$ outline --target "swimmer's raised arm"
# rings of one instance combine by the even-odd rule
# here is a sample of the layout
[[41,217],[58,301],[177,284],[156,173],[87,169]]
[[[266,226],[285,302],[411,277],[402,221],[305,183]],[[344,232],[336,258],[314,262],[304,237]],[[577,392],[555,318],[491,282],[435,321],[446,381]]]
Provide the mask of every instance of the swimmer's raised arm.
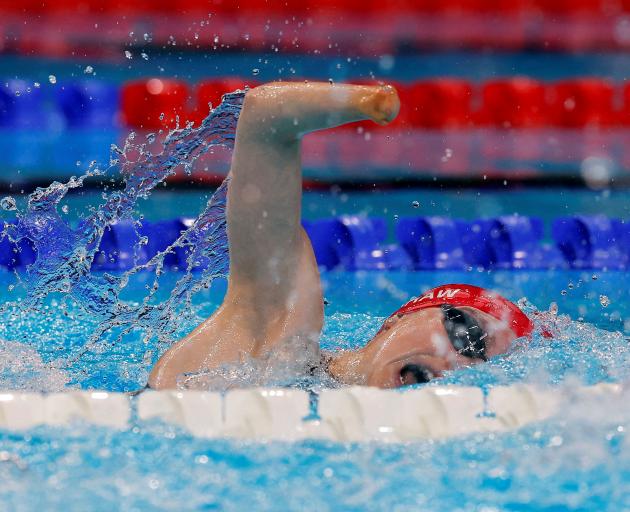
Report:
[[152,388],[173,388],[180,377],[264,354],[276,355],[279,342],[295,340],[291,347],[300,347],[299,339],[315,351],[323,320],[323,302],[318,270],[310,242],[300,223],[301,195],[300,138],[306,133],[368,118],[384,125],[395,117],[399,108],[398,96],[392,87],[335,85],[325,83],[275,83],[255,88],[247,93],[238,123],[228,191],[227,215],[230,267],[227,293],[220,308],[190,334],[167,351],[153,369],[149,382]]
[[360,120],[371,119],[380,124],[387,124],[396,116],[399,108],[398,96],[393,88],[385,86],[362,86],[322,83],[273,83],[252,89],[246,96],[243,109],[238,123],[228,200],[228,228],[230,251],[230,291],[244,297],[251,294],[255,301],[263,300],[271,307],[285,306],[295,289],[296,273],[306,251],[311,252],[310,245],[304,237],[300,221],[301,197],[300,139],[306,133]]

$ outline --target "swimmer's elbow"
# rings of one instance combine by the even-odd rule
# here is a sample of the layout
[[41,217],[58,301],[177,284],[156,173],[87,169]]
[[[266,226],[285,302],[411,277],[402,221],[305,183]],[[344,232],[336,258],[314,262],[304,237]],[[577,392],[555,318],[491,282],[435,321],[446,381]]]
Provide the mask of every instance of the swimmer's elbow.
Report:
[[290,102],[285,93],[285,88],[280,84],[265,84],[250,90],[245,97],[242,113],[239,122],[239,132],[249,128],[253,134],[268,141],[279,142],[291,142],[297,138],[297,130],[292,120]]

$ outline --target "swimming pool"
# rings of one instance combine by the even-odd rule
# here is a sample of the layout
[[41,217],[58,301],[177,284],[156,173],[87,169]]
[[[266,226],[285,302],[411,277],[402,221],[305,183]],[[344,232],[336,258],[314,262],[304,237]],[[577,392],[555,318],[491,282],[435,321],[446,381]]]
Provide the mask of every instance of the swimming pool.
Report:
[[[26,432],[3,431],[0,470],[4,481],[0,495],[9,510],[36,510],[43,506],[73,510],[237,510],[246,505],[258,510],[376,510],[421,507],[427,510],[622,510],[628,505],[630,482],[625,434],[628,424],[625,393],[616,401],[570,404],[556,418],[509,433],[476,434],[444,440],[385,445],[377,443],[342,444],[322,441],[280,442],[253,442],[200,439],[173,425],[136,421],[123,431],[79,423],[68,427],[38,427]],[[323,339],[326,348],[359,344],[375,331],[386,312],[398,302],[389,285],[411,294],[419,286],[462,277],[479,277],[484,284],[495,283],[511,297],[527,294],[533,302],[545,307],[556,286],[582,282],[560,305],[560,311],[579,315],[583,295],[592,296],[585,319],[607,326],[606,312],[595,298],[603,291],[611,295],[611,307],[628,301],[623,292],[616,296],[612,281],[629,277],[620,273],[601,276],[594,282],[590,273],[532,274],[500,272],[493,275],[471,276],[420,273],[363,275],[337,273],[324,276],[329,304]],[[90,330],[90,322],[75,311],[66,317],[53,299],[46,309],[51,318],[39,317],[6,324],[2,337],[12,341],[3,347],[3,387],[55,388],[69,378],[71,384],[112,390],[135,389],[146,376],[146,366],[137,352],[142,343],[130,343],[84,359],[68,372],[54,373],[40,365],[28,347],[42,349],[43,358],[59,357],[73,343],[80,343]],[[443,382],[472,385],[526,382],[557,385],[570,395],[573,385],[626,380],[630,368],[625,337],[561,317],[562,336],[552,340],[538,339],[482,366],[449,374]],[[201,297],[199,316],[210,311],[220,296],[219,288]],[[16,353],[21,355],[22,369],[7,364]],[[142,279],[134,287],[141,296]]]
[[[327,272],[323,274],[327,316],[321,344],[327,349],[357,346],[369,339],[388,313],[419,290],[441,283],[464,281],[498,289],[512,299],[526,298],[539,309],[557,311],[546,315],[561,334],[552,339],[538,338],[482,365],[454,372],[432,385],[453,384],[484,387],[520,383],[554,386],[566,399],[559,415],[509,433],[480,433],[446,439],[390,444],[317,441],[263,442],[196,438],[183,428],[159,422],[134,419],[123,431],[79,423],[66,427],[40,426],[25,432],[1,431],[0,470],[3,482],[0,497],[9,510],[65,509],[70,510],[235,510],[247,506],[256,510],[399,510],[421,507],[426,510],[622,510],[630,506],[630,465],[625,434],[630,418],[626,410],[627,394],[579,403],[572,402],[571,392],[577,385],[627,381],[630,365],[625,335],[630,305],[628,288],[620,285],[630,278],[630,272],[595,271],[470,271],[448,272]],[[0,382],[1,388],[52,391],[67,387],[131,392],[145,384],[150,362],[143,357],[154,341],[145,342],[140,333],[131,332],[122,343],[98,345],[69,365],[56,369],[42,363],[74,358],[99,322],[61,294],[52,294],[38,313],[26,314],[8,310],[1,315]],[[565,189],[548,191],[528,189],[506,193],[491,190],[306,193],[303,213],[308,220],[343,213],[363,212],[390,218],[416,211],[411,202],[418,201],[433,213],[471,219],[482,214],[529,213],[546,203],[549,219],[564,213],[596,213],[604,200],[607,214],[624,216],[629,195],[624,192],[595,192]],[[170,218],[173,214],[195,215],[207,202],[208,191],[156,194],[138,207],[148,219]],[[182,315],[178,333],[187,332],[218,305],[225,290],[225,281],[215,280],[212,287],[197,294],[188,315]],[[133,275],[124,299],[140,302],[151,282],[150,272]],[[87,192],[68,199],[70,217],[101,198]],[[22,292],[14,274],[6,272],[0,278],[4,296],[16,300]],[[155,300],[164,300],[181,274],[167,274]]]
[[[131,398],[124,393],[141,389],[157,356],[214,311],[225,293],[225,259],[221,198],[208,208],[214,190],[182,188],[215,179],[227,162],[202,161],[191,180],[178,173],[178,189],[161,188],[161,181],[206,139],[230,146],[235,126],[210,123],[209,132],[178,135],[164,157],[136,163],[138,145],[153,138],[146,121],[181,109],[180,127],[192,113],[197,124],[210,98],[200,92],[202,87],[283,79],[344,81],[383,79],[398,83],[401,93],[422,82],[445,86],[435,97],[405,93],[400,132],[330,132],[306,147],[303,165],[311,185],[346,184],[304,193],[303,216],[307,223],[347,214],[382,218],[389,234],[383,245],[396,243],[395,228],[400,219],[429,215],[469,221],[512,214],[541,217],[545,227],[541,243],[553,244],[552,221],[567,215],[597,215],[629,220],[630,191],[617,189],[562,188],[557,182],[603,187],[624,181],[628,160],[623,140],[630,118],[627,11],[615,1],[557,2],[450,2],[299,1],[313,14],[304,28],[290,4],[254,1],[113,2],[30,2],[0,6],[0,75],[6,77],[5,118],[0,120],[0,186],[11,198],[0,197],[0,220],[12,222],[5,232],[34,239],[41,256],[41,266],[11,268],[12,244],[0,238],[0,427],[0,511],[298,510],[559,511],[630,510],[629,412],[630,334],[630,230],[623,264],[611,269],[500,270],[474,267],[448,271],[322,271],[326,317],[321,342],[326,351],[357,347],[369,340],[390,312],[421,291],[446,282],[468,282],[496,290],[524,305],[553,336],[517,341],[508,353],[407,391],[365,391],[372,416],[357,414],[350,400],[332,401],[332,412],[355,417],[358,434],[303,439],[332,423],[330,396],[349,397],[356,391],[317,377],[302,377],[290,363],[269,374],[250,364],[208,384],[220,389],[208,394],[144,392]],[[113,222],[195,219],[178,257],[210,238],[212,248],[193,253],[203,264],[175,271],[159,257],[145,270],[107,268],[108,251],[98,254],[100,270],[89,261],[100,238]],[[216,422],[230,423],[238,393],[295,395],[303,401],[287,414],[287,429],[261,435],[272,414],[253,399],[241,402],[243,429],[211,431]],[[84,172],[92,158],[103,166],[125,156],[109,144],[123,141],[128,129],[137,130],[134,142],[128,139],[133,171],[125,189],[115,163],[97,179],[51,187],[28,200],[19,190]],[[123,109],[117,95],[136,79],[140,94]],[[519,414],[551,398],[553,416]],[[517,180],[533,178],[542,183],[556,172],[554,187],[522,187]],[[402,188],[404,179],[422,179],[425,188]],[[169,84],[188,92],[171,104]],[[409,116],[413,107],[419,115],[427,102],[436,116]],[[555,83],[569,79],[569,88],[560,96]],[[366,189],[374,181],[394,188]],[[472,188],[469,177],[485,188]]]

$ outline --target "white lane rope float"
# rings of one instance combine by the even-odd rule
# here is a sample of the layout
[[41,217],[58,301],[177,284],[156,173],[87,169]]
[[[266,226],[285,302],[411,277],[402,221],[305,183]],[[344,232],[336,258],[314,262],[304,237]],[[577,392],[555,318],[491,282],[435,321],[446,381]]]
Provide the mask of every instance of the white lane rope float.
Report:
[[479,432],[497,432],[513,430],[534,422],[545,420],[561,413],[563,404],[581,399],[599,401],[607,398],[622,397],[625,388],[617,383],[572,388],[569,396],[564,388],[517,385],[490,388],[485,394],[481,388],[452,386],[428,387],[404,390],[385,390],[374,388],[358,387],[324,390],[318,395],[317,412],[313,412],[309,392],[286,388],[258,388],[233,390],[224,394],[199,391],[147,391],[135,397],[126,394],[101,391],[72,391],[48,394],[2,391],[0,395],[0,429],[19,431],[41,426],[68,426],[77,421],[122,430],[143,422],[156,420],[177,425],[198,437],[290,441],[306,439],[320,439],[344,442],[376,441],[383,442],[402,442],[425,439],[437,439]]

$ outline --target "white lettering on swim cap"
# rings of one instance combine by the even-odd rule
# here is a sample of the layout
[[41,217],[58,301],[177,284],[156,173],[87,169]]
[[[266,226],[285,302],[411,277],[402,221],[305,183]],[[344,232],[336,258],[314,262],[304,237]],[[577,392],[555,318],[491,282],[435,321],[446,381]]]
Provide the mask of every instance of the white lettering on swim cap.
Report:
[[[437,290],[437,298],[440,299],[446,298],[449,299],[453,298],[455,295],[461,291],[461,289],[454,289],[446,288],[448,289]],[[431,291],[416,300],[420,302],[426,299],[435,299],[434,291]]]
[[444,289],[446,290],[442,290],[438,291],[438,298],[443,298],[445,297],[449,299],[454,297],[457,293],[459,293],[460,289]]

